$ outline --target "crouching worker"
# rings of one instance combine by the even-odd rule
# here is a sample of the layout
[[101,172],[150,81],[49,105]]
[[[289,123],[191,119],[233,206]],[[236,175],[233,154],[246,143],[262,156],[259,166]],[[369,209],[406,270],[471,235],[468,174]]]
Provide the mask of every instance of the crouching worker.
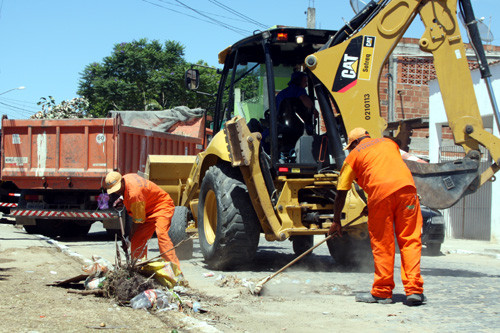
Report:
[[114,171],[107,174],[105,180],[105,184],[108,194],[110,194],[110,203],[115,207],[119,206],[123,204],[127,212],[134,222],[131,227],[130,238],[131,236],[131,258],[142,258],[146,256],[147,252],[147,243],[156,230],[160,254],[165,261],[169,261],[175,264],[180,268],[180,263],[173,248],[173,244],[168,234],[175,208],[173,201],[168,193],[152,182],[143,178],[136,174],[126,174],[122,176],[120,173]]

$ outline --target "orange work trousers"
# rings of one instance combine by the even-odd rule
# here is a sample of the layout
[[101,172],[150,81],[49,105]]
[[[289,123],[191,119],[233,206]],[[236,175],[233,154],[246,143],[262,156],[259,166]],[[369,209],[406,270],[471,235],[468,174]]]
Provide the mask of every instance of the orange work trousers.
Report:
[[374,259],[375,273],[374,281],[371,292],[375,297],[391,298],[394,287],[394,272],[395,246],[394,233],[399,246],[401,257],[401,277],[406,295],[423,293],[423,279],[420,272],[422,216],[419,202],[415,188],[407,185],[372,206],[368,202],[368,226],[372,250]]
[[147,254],[147,243],[154,233],[156,231],[159,247],[160,254],[163,253],[162,257],[165,261],[169,261],[175,264],[180,268],[180,263],[173,248],[173,244],[168,234],[171,222],[171,218],[159,217],[151,221],[151,220],[139,225],[132,237],[131,242],[131,254],[132,258],[144,258]]

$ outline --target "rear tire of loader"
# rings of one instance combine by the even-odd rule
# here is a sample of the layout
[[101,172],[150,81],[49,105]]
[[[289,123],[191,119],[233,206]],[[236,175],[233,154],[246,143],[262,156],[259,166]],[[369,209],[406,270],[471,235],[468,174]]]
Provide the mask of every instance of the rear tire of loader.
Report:
[[[299,236],[292,236],[293,249],[296,256],[298,256],[302,254],[312,247],[314,244],[314,235],[301,235]],[[312,255],[312,251],[307,254],[307,256]]]
[[238,266],[251,262],[255,256],[258,245],[260,233],[260,224],[251,202],[247,188],[243,181],[239,170],[226,163],[210,166],[203,179],[200,190],[198,209],[198,228],[200,248],[207,264],[210,268],[223,270],[236,268]]
[[175,249],[176,254],[179,260],[187,260],[192,258],[193,252],[193,239],[189,239],[188,240],[189,236],[186,231],[187,226],[190,219],[190,212],[188,208],[184,206],[176,206],[174,213],[172,217],[170,228],[168,234],[172,241],[174,246],[178,245],[181,241],[185,241]]
[[358,267],[366,265],[370,265],[373,266],[373,256],[369,238],[363,239],[356,239],[344,233],[342,237],[335,237],[327,241],[328,248],[331,255],[339,266]]

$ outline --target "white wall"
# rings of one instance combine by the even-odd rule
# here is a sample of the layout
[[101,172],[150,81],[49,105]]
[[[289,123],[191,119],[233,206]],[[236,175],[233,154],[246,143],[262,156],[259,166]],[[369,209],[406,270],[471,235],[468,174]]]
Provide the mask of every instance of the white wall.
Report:
[[[439,147],[441,140],[441,124],[447,124],[447,120],[437,80],[432,80],[429,85],[430,92],[429,103],[429,158],[432,163],[438,162],[439,156]],[[479,70],[473,70],[472,76],[474,87],[482,118],[485,126],[493,126],[493,132],[495,136],[499,137],[499,130],[494,119],[493,110],[490,101],[485,82],[481,79]],[[491,241],[495,243],[500,243],[500,205],[497,204],[500,196],[500,173],[495,174],[499,179],[492,184]],[[500,100],[500,64],[489,66],[492,74],[491,80],[494,92],[498,103]]]

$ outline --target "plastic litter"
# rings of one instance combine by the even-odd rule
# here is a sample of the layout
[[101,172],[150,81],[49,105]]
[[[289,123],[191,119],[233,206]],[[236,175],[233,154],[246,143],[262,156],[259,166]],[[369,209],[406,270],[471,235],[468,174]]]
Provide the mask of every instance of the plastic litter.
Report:
[[90,290],[99,289],[103,287],[103,284],[106,279],[106,277],[102,277],[98,278],[94,277],[88,277],[84,283],[85,289]]
[[106,193],[101,193],[97,198],[98,204],[98,208],[102,210],[107,209],[109,209],[109,195]]
[[86,273],[90,275],[94,275],[108,272],[112,268],[112,264],[110,262],[103,258],[99,256],[93,255],[92,257],[92,261],[91,263],[87,265],[82,267],[82,270]]
[[201,304],[199,302],[195,301],[194,303],[193,301],[193,311],[196,313],[200,312],[200,310]]
[[147,309],[152,308],[161,309],[165,309],[169,310],[178,308],[178,304],[179,298],[173,291],[165,291],[158,289],[149,289],[134,297],[130,301],[132,308],[136,309],[140,309],[144,308]]
[[170,262],[167,262],[162,259],[157,260],[149,263],[141,268],[142,271],[150,274],[155,273],[154,278],[161,284],[166,287],[170,289],[177,285],[183,285],[185,281],[184,277],[181,271],[177,266],[177,265]]

